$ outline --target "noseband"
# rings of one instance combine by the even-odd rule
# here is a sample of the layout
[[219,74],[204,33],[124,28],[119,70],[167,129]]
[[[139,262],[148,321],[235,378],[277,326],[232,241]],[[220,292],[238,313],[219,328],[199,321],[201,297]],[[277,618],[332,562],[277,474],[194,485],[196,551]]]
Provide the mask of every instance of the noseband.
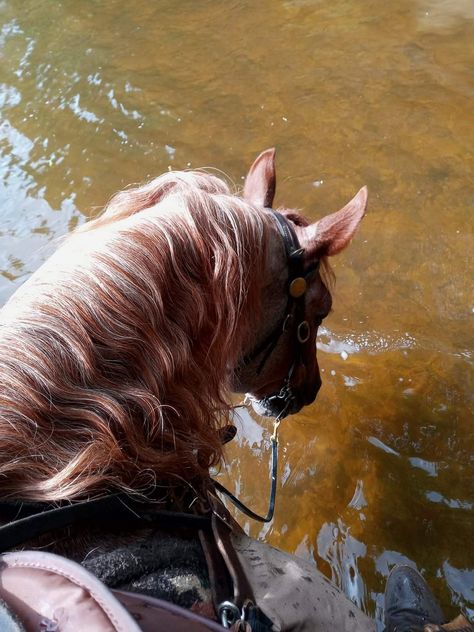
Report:
[[295,397],[290,383],[293,373],[298,366],[303,364],[303,353],[304,345],[308,343],[310,338],[310,326],[306,318],[306,303],[307,277],[320,269],[320,260],[315,261],[309,268],[305,269],[304,264],[304,250],[301,246],[291,222],[283,215],[272,209],[268,209],[275,221],[284,245],[288,269],[287,291],[288,297],[284,313],[273,330],[243,359],[243,364],[248,365],[263,354],[255,373],[260,374],[275,348],[283,333],[290,332],[295,343],[295,357],[279,393],[274,395],[263,398],[263,402],[271,403],[280,400],[283,405],[278,417],[282,418],[286,413]]

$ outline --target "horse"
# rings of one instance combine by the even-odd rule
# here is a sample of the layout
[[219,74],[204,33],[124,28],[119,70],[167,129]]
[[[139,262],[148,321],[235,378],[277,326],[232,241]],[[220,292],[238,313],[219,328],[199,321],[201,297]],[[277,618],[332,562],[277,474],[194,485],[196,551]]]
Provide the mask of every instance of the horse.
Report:
[[[207,494],[210,470],[224,460],[223,438],[233,406],[229,393],[247,393],[257,413],[282,419],[314,401],[322,383],[315,349],[318,328],[332,308],[330,258],[348,247],[365,213],[368,190],[364,187],[340,210],[311,223],[293,208],[273,208],[276,185],[274,148],[260,153],[248,172],[241,195],[233,194],[225,181],[206,171],[169,172],[141,186],[126,189],[113,196],[101,214],[75,230],[0,310],[0,501],[36,507],[74,506],[119,493],[169,508],[187,511]],[[168,598],[189,608],[209,601],[208,580],[181,592],[169,577],[174,562],[198,559],[201,568],[207,566],[197,538],[184,529],[184,535],[135,527],[132,531],[113,524],[104,532],[90,524],[77,529],[73,526],[31,539],[29,548],[41,547],[81,563],[108,585]],[[139,557],[145,566],[137,579],[130,569]],[[112,563],[116,551],[127,551],[117,567]]]

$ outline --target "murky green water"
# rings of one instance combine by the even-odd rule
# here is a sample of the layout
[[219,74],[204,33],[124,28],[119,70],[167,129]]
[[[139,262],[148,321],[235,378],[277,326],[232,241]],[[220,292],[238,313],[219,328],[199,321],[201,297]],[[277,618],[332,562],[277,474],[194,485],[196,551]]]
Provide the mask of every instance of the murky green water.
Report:
[[[372,615],[380,605],[386,574],[393,563],[408,559],[421,569],[450,613],[461,603],[474,610],[474,441],[472,407],[472,260],[473,166],[473,75],[474,9],[471,0],[418,0],[383,3],[370,0],[222,2],[106,1],[0,1],[0,305],[44,259],[52,240],[89,216],[117,189],[168,169],[212,165],[224,170],[238,185],[253,157],[264,147],[277,146],[279,179],[277,202],[302,208],[311,218],[340,207],[365,183],[370,187],[370,211],[356,240],[334,265],[338,280],[334,308],[318,343],[324,383],[317,403],[281,426],[282,459],[277,514],[270,528],[248,527],[254,535],[313,560]],[[263,511],[267,495],[268,424],[260,426],[244,413],[238,442],[229,453],[229,473],[242,498]]]

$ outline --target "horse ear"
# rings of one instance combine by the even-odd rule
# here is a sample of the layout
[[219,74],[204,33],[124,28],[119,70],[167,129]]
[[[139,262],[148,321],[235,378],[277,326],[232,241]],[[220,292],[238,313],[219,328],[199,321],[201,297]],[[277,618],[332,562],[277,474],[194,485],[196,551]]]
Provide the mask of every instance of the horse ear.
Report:
[[308,245],[306,249],[310,256],[332,256],[337,254],[347,247],[354,235],[365,213],[368,194],[367,187],[364,186],[349,203],[337,212],[326,216],[308,228]]
[[272,206],[276,187],[275,162],[275,149],[271,148],[262,152],[256,159],[252,165],[246,177],[243,194],[244,199],[256,205],[269,208]]

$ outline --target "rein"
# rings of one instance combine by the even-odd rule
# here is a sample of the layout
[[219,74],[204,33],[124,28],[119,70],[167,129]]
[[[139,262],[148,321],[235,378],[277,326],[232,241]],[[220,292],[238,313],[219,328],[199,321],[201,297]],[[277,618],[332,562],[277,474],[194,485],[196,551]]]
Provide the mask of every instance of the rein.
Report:
[[208,516],[177,512],[152,508],[146,501],[124,494],[114,494],[96,499],[72,503],[59,503],[55,506],[51,503],[34,503],[18,501],[0,501],[0,518],[9,522],[0,527],[0,553],[13,549],[27,541],[32,540],[51,531],[79,524],[107,528],[111,526],[151,526],[158,522],[161,527],[175,527],[178,523],[182,526],[207,530],[210,526]]
[[277,474],[278,468],[278,427],[286,411],[285,408],[276,419],[274,423],[274,430],[271,438],[272,446],[271,486],[269,504],[266,515],[262,516],[256,513],[248,507],[233,494],[227,488],[217,481],[213,480],[215,489],[225,495],[234,505],[239,510],[250,518],[259,522],[267,523],[272,521],[274,515],[276,499]]

